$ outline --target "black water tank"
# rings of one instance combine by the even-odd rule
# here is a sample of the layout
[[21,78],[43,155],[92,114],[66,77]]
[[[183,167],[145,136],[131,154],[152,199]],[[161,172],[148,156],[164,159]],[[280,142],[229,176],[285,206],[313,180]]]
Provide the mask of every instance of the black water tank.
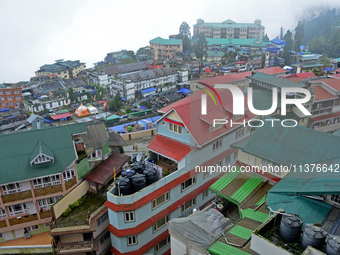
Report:
[[143,173],[144,168],[145,170],[144,162],[137,162],[133,164],[132,163],[131,169],[135,170],[137,174],[138,173]]
[[121,178],[117,178],[115,182],[115,186],[116,186],[118,191],[118,195],[130,195],[130,180],[128,178],[120,177]]
[[279,232],[280,236],[284,242],[289,243],[295,243],[299,242],[303,223],[302,219],[297,215],[299,214],[295,214],[291,216],[283,215],[281,220]]
[[135,174],[131,179],[132,184],[134,192],[137,192],[145,187],[146,187],[146,180],[145,175],[141,174]]
[[135,173],[135,170],[131,169],[125,169],[127,170],[123,170],[122,173],[122,177],[128,178],[131,179],[134,174],[135,176],[136,171]]
[[301,242],[301,246],[304,251],[308,246],[309,245],[317,249],[322,250],[323,247],[325,243],[325,239],[327,234],[321,227],[315,226],[312,224],[306,224],[304,229]]
[[158,179],[158,172],[157,170],[152,168],[149,168],[143,171],[144,176],[145,175],[147,183],[147,185],[149,185],[157,181]]

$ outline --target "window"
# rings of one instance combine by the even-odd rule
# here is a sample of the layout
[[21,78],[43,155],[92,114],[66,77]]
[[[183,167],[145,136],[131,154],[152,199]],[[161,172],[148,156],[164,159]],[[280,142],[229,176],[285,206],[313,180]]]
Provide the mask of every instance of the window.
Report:
[[43,199],[39,199],[37,200],[39,208],[39,209],[43,209],[47,210],[51,208],[52,204],[53,205],[63,197],[61,196],[55,196],[57,197],[52,197]]
[[63,172],[63,179],[64,183],[71,179],[75,176],[75,171],[73,166],[67,169]]
[[240,137],[244,136],[244,128],[242,128],[236,131],[236,139],[240,138]]
[[0,209],[0,220],[2,218],[6,218],[7,217],[6,210],[1,208]]
[[22,97],[18,96],[14,98],[17,100],[21,100],[21,98]]
[[246,133],[250,133],[251,127],[248,125],[246,128]]
[[208,195],[208,188],[206,191],[205,189],[202,193],[202,199],[205,199]]
[[0,95],[3,95],[3,93],[4,92],[0,91]]
[[12,97],[7,97],[8,102],[9,101],[12,101]]
[[219,140],[213,143],[213,151],[214,151],[222,147],[222,139]]
[[193,177],[187,180],[181,184],[182,192],[192,186],[196,183],[196,176]]
[[124,216],[125,222],[132,222],[136,220],[134,218],[135,214],[134,216],[134,211],[126,211],[128,212],[124,212]]
[[6,106],[6,103],[2,103],[2,106]]
[[0,234],[0,238],[3,238],[3,236],[1,232]]
[[13,103],[9,103],[9,106],[14,106],[14,104]]
[[203,172],[203,178],[204,178],[208,177],[210,173],[209,169],[206,169],[206,172]]
[[16,205],[8,206],[8,208],[10,216],[14,216],[19,215],[24,213],[28,213],[28,208],[27,210],[26,204],[18,204]]
[[226,158],[226,165],[230,163],[230,159],[231,155],[228,155]]
[[237,120],[245,116],[243,115],[233,115],[233,120]]
[[46,222],[48,223],[44,223],[44,224],[46,228],[50,227],[50,222]]
[[170,243],[170,236],[167,237],[167,238],[163,240],[155,246],[155,251],[156,253],[160,251],[162,249],[167,245]]
[[211,124],[209,128],[209,131],[212,132],[219,129],[225,125],[223,124],[214,124],[216,125]]
[[169,191],[167,191],[167,192],[153,200],[152,203],[152,209],[154,209],[168,201],[169,201]]
[[190,200],[182,205],[181,210],[182,208],[182,213],[184,212],[190,208],[194,206],[196,201],[195,202],[196,198],[194,198]]
[[99,227],[102,223],[103,225],[103,223],[107,218],[108,220],[108,212],[105,213],[105,214],[100,217],[97,221],[97,227]]
[[39,229],[39,225],[35,225],[31,226],[32,230],[36,230]]
[[233,155],[234,155],[234,159],[237,159],[238,154],[238,150],[236,150]]
[[1,97],[1,101],[5,101],[5,98],[3,97]]
[[174,124],[173,123],[169,123],[169,130],[174,132],[177,133],[182,134],[182,127]]
[[10,95],[12,93],[10,91],[6,91],[6,95]]
[[165,122],[163,120],[162,125],[165,126]]
[[20,91],[16,90],[15,89],[14,94],[20,94]]
[[135,235],[131,236],[128,236],[127,238],[127,242],[128,246],[135,245],[137,244],[137,236]]
[[40,178],[33,179],[33,183],[34,189],[37,189],[45,187],[57,185],[61,184],[60,175],[58,174],[54,175],[52,175]]
[[330,198],[330,200],[336,203],[340,204],[340,195],[331,195]]
[[110,236],[110,232],[107,232],[100,240],[100,245],[102,245]]
[[171,216],[167,215],[166,216],[157,222],[153,225],[153,231],[155,232],[164,226],[165,226],[168,221],[169,221],[170,217]]

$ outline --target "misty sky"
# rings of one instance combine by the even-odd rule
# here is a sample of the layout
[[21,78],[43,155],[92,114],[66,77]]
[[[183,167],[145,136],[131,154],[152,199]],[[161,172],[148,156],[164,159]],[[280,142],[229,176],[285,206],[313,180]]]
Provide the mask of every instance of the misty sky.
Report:
[[[102,61],[108,52],[124,49],[131,49],[135,51],[139,48],[148,45],[148,41],[158,36],[166,38],[171,34],[178,34],[181,22],[186,21],[192,29],[198,18],[202,18],[207,22],[221,22],[228,19],[243,23],[252,23],[256,19],[260,19],[270,40],[279,35],[279,30],[282,25],[286,29],[294,29],[298,21],[305,17],[310,9],[316,8],[321,2],[313,0],[286,1],[250,0],[237,1],[225,0],[172,0],[168,1],[150,0],[141,1],[133,0],[118,1],[114,0],[0,0],[0,83],[7,82],[16,82],[30,79],[41,65],[53,63],[56,59],[73,60],[80,60],[86,63],[87,67],[92,67],[94,62]],[[336,1],[332,0],[322,0],[323,6],[335,7]]]

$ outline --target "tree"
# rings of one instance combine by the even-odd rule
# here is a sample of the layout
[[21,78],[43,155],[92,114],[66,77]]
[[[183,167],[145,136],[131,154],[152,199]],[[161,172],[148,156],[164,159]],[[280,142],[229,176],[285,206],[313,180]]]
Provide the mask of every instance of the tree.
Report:
[[123,105],[122,99],[120,94],[117,91],[117,93],[112,99],[109,103],[109,109],[115,111],[119,111]]
[[179,30],[179,34],[177,36],[178,39],[182,39],[183,47],[183,52],[186,53],[192,52],[191,51],[191,37],[190,26],[185,22],[183,22],[180,27]]
[[205,57],[207,56],[207,52],[208,48],[206,38],[205,40],[205,35],[202,33],[200,33],[198,37],[198,40],[196,44],[195,45],[195,52],[196,58],[198,58],[201,62],[201,67],[203,64],[203,57]]
[[267,35],[266,33],[262,40],[264,42],[269,42],[270,41],[268,36]]
[[132,109],[129,107],[125,107],[125,111],[127,114],[132,112]]
[[283,49],[284,51],[282,56],[285,60],[285,65],[290,65],[291,63],[291,52],[293,49],[293,44],[292,33],[288,30],[285,35],[283,39],[286,41],[286,44]]
[[322,36],[315,38],[308,44],[308,47],[309,51],[321,54],[326,52],[326,48],[328,48],[327,43],[325,37],[320,37]]
[[125,53],[127,55],[132,59],[136,58],[135,57],[134,51],[130,50]]
[[327,58],[327,54],[323,53],[322,56],[321,55],[319,62],[320,60],[320,64],[322,64],[322,70],[326,69],[325,68],[330,66],[330,61],[328,57]]
[[302,22],[300,21],[299,20],[298,25],[295,29],[295,34],[294,41],[295,47],[295,51],[299,52],[300,51],[300,47],[302,44],[302,42],[304,38],[304,26]]
[[340,56],[340,31],[339,29],[335,29],[329,38],[329,39],[328,43],[329,47],[328,51],[327,51],[330,57],[334,57],[335,58]]
[[70,102],[73,103],[78,101],[78,97],[76,96],[72,87],[70,88],[69,88],[67,92],[68,92],[69,96]]

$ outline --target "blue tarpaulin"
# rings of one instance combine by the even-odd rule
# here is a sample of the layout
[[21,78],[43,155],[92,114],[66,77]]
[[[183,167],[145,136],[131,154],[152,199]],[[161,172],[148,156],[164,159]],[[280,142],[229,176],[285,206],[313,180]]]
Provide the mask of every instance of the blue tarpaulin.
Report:
[[276,38],[270,41],[273,43],[279,45],[286,45],[286,41],[284,40],[278,39],[280,38]]
[[125,133],[125,129],[124,127],[128,125],[132,125],[137,123],[135,121],[133,122],[127,123],[119,125],[114,126],[109,128],[111,130],[122,133]]
[[138,107],[141,109],[146,110],[146,107],[140,106]]
[[123,101],[127,99],[123,97],[122,98]]
[[10,119],[11,118],[15,118],[12,116],[8,116],[10,117],[6,117]]
[[305,49],[306,47],[304,45],[300,45],[300,49]]
[[44,118],[44,121],[50,123],[54,123],[54,121],[46,118]]
[[181,88],[179,91],[175,91],[181,93],[182,92],[187,94],[190,93],[190,90],[185,88]]
[[93,91],[90,91],[90,93],[95,93],[95,90],[91,90]]
[[143,94],[146,93],[154,91],[156,91],[156,89],[154,88],[149,88],[141,91]]
[[2,108],[4,109],[0,109],[0,112],[6,112],[10,110],[9,108]]
[[37,97],[38,96],[34,94],[33,97]]

